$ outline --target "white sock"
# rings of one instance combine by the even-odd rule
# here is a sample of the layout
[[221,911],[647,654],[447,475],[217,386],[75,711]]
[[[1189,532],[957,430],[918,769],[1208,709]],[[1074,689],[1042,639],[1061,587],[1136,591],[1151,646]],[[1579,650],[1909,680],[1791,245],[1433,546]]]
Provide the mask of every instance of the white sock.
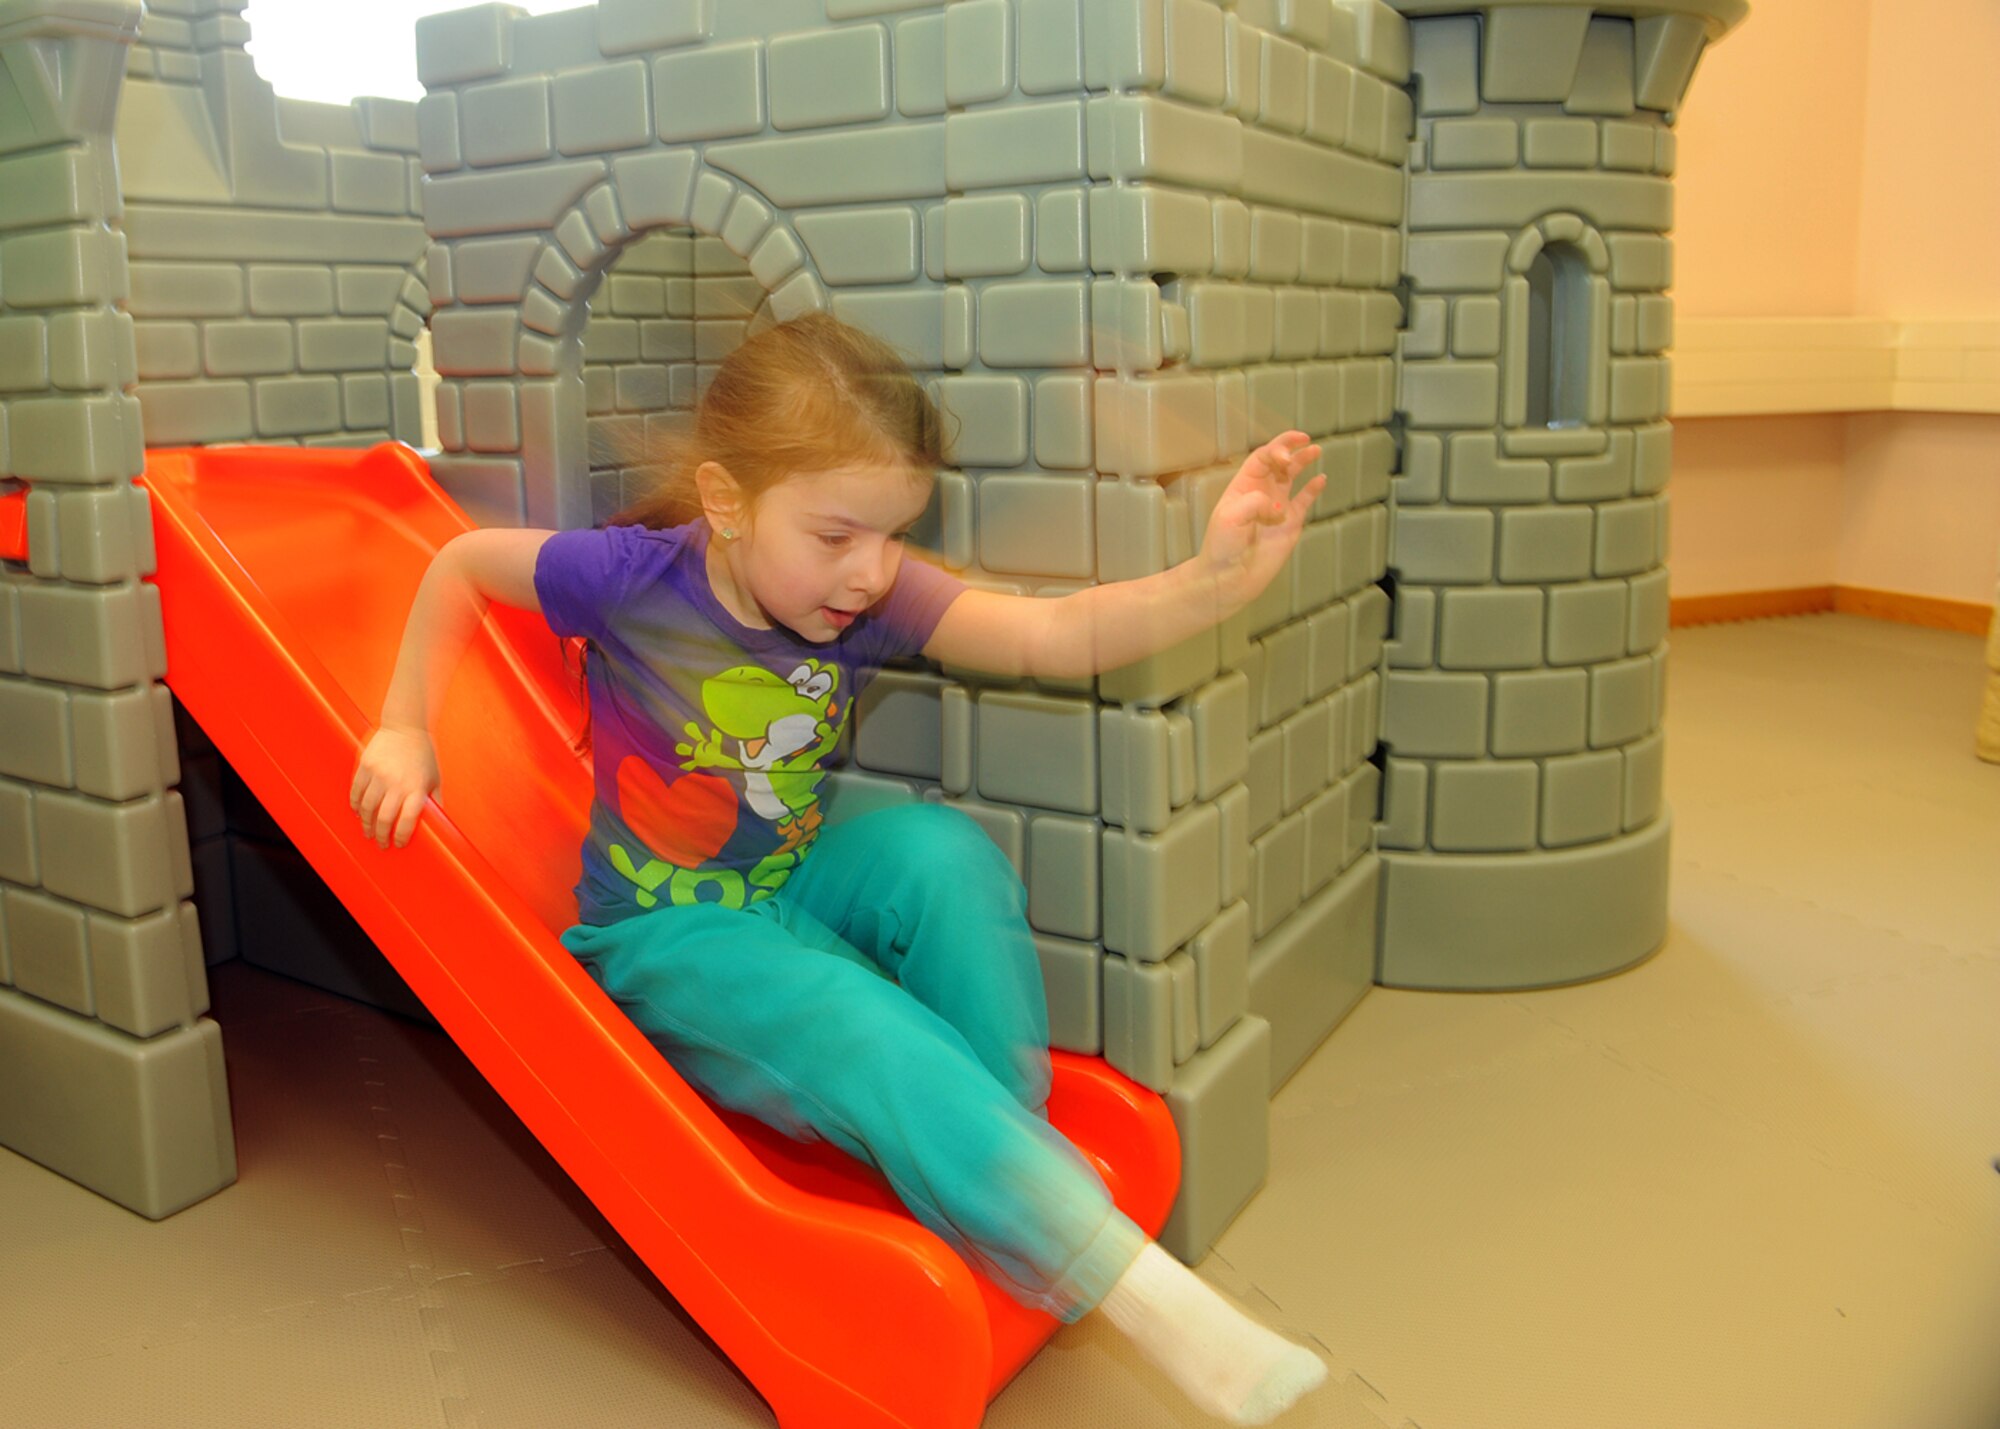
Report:
[[1249,1318],[1156,1244],[1149,1241],[1135,1262],[1115,1284],[1098,1308],[1201,1408],[1234,1424],[1265,1425],[1328,1377],[1320,1358]]

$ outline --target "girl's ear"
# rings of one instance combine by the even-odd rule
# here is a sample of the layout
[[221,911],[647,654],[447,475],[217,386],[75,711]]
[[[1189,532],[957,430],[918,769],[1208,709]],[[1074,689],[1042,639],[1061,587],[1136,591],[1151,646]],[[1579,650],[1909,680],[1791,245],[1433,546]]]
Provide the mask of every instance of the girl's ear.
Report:
[[747,502],[740,487],[726,467],[715,461],[704,461],[696,468],[695,481],[703,511],[712,528],[741,527],[747,524]]

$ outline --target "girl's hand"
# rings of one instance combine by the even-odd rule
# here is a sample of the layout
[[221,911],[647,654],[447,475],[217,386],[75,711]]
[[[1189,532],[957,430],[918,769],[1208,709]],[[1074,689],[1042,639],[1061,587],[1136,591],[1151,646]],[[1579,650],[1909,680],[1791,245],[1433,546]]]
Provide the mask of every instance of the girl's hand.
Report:
[[1303,432],[1287,431],[1252,452],[1222,494],[1209,520],[1201,552],[1204,567],[1217,581],[1227,604],[1237,610],[1263,592],[1296,546],[1311,507],[1326,484],[1324,475],[1316,476],[1293,496],[1292,483],[1321,453]]
[[363,833],[383,848],[407,846],[428,798],[438,789],[440,780],[435,751],[429,736],[424,731],[386,725],[376,731],[363,748],[350,791],[350,808],[360,817]]

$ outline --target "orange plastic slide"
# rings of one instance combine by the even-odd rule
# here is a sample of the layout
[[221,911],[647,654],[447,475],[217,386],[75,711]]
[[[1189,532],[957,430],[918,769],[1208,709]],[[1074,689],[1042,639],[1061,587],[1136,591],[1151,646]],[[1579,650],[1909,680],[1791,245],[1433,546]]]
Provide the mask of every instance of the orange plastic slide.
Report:
[[[497,610],[454,680],[438,741],[443,789],[408,849],[383,851],[364,839],[345,802],[353,765],[384,691],[404,618],[431,553],[469,525],[409,448],[386,444],[365,452],[243,448],[150,452],[145,480],[153,495],[170,687],[462,1049],[660,1279],[766,1397],[785,1429],[946,1429],[977,1424],[988,1401],[1051,1335],[1056,1322],[1011,1302],[904,1212],[878,1176],[828,1147],[802,1145],[712,1108],[687,1087],[556,941],[568,922],[591,791],[589,764],[572,750],[582,711],[556,639],[535,614]],[[1104,1172],[1119,1203],[1150,1232],[1162,1224],[1179,1179],[1179,1147],[1164,1105],[1096,1060],[1058,1054],[1051,1116]]]

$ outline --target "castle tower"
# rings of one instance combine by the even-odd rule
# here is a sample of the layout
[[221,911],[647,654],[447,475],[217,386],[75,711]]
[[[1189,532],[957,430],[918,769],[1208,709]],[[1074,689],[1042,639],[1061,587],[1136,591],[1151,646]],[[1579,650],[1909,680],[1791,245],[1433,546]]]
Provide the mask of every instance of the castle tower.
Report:
[[1396,618],[1385,689],[1386,784],[1380,982],[1407,987],[1490,988],[1560,984],[1614,971],[1647,956],[1665,937],[1670,818],[1660,799],[1668,592],[1666,567],[1671,249],[1675,118],[1702,50],[1745,14],[1744,0],[1492,4],[1474,13],[1449,0],[1395,0],[1410,21],[1415,119],[1407,225],[1407,324],[1402,350],[1403,453],[1395,522]]

